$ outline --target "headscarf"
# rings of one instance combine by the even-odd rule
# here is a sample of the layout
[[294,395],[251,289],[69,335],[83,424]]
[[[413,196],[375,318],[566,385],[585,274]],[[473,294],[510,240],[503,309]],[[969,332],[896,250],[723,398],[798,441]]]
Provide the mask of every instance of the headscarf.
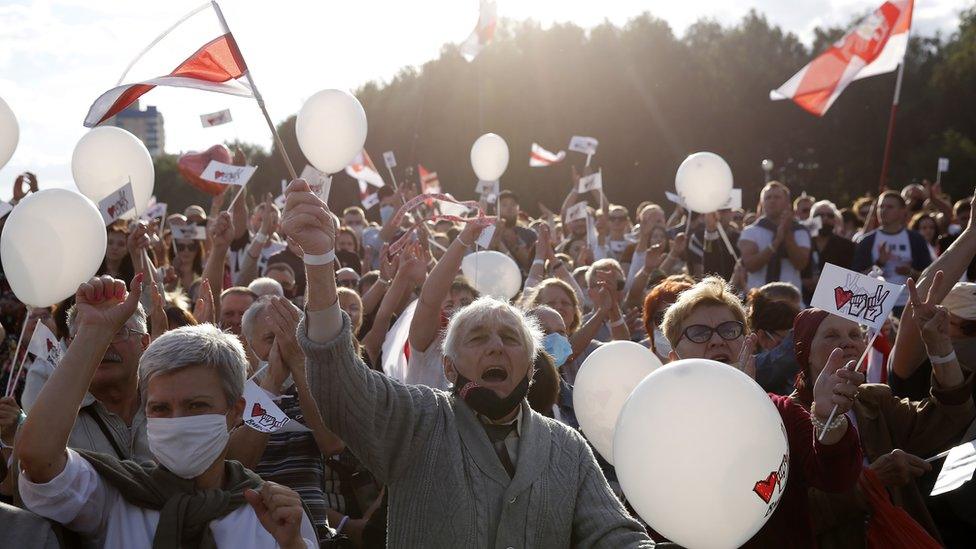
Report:
[[812,384],[808,383],[809,363],[813,340],[819,327],[829,313],[823,310],[815,308],[811,308],[801,311],[795,318],[793,327],[794,349],[795,358],[800,367],[796,379],[795,386],[801,401],[808,406],[813,401],[812,390]]

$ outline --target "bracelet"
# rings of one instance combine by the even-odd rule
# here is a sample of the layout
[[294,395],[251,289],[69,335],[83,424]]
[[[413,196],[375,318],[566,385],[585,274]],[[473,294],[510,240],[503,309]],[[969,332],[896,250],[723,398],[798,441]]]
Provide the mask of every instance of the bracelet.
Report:
[[305,253],[303,256],[303,262],[307,265],[316,266],[327,265],[336,260],[335,250],[334,249],[322,254],[317,255]]
[[609,322],[608,326],[609,325],[611,329],[612,328],[618,327],[625,324],[625,320],[623,316],[622,316],[615,321]]
[[953,350],[947,355],[941,357],[937,357],[930,355],[928,357],[930,362],[933,366],[938,365],[942,365],[950,363],[956,361],[957,359],[955,351]]
[[254,241],[262,244],[268,241],[270,237],[266,234],[262,232],[258,232],[254,237]]
[[468,244],[463,241],[464,240],[460,238],[460,234],[456,239],[456,241],[463,245],[465,248],[470,249],[472,248],[473,244]]
[[382,277],[378,277],[377,280],[377,282],[382,284],[386,286],[388,286],[392,283],[391,282],[390,280],[383,279]]
[[816,415],[814,405],[811,405],[810,415],[811,421],[817,433],[831,431],[839,427],[843,423],[847,423],[847,418],[846,414],[838,414],[830,424],[827,424],[819,419]]
[[533,267],[537,265],[543,265],[545,264],[545,260],[543,259],[535,259],[532,263],[532,265]]
[[336,529],[336,535],[340,535],[343,530],[349,519],[349,516],[345,515],[344,515]]

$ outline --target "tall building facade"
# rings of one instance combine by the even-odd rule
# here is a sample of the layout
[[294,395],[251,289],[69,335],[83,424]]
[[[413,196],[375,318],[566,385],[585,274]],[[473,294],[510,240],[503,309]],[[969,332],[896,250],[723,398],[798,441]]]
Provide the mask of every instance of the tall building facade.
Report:
[[147,106],[145,110],[140,109],[140,102],[136,101],[106,121],[106,124],[122,128],[137,136],[145,145],[152,156],[156,157],[164,152],[165,137],[164,130],[164,120],[162,115],[155,106]]

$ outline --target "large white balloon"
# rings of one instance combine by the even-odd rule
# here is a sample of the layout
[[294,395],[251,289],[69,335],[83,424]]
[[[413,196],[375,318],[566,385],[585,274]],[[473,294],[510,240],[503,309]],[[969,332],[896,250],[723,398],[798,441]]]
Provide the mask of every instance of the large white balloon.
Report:
[[11,158],[18,144],[19,138],[19,126],[16,118],[12,110],[6,102],[0,97],[0,168],[2,168]]
[[43,190],[27,195],[8,216],[0,240],[0,259],[11,288],[19,300],[34,307],[46,307],[57,303],[74,294],[82,283],[94,276],[103,261],[107,239],[104,221],[96,206],[87,197],[72,191],[56,188]]
[[668,364],[649,375],[636,387],[622,409],[616,428],[614,446],[616,472],[626,497],[643,519],[657,532],[681,546],[707,549],[739,547],[759,531],[780,501],[789,473],[788,441],[781,417],[767,395],[754,380],[731,366],[705,359],[687,359]]
[[601,346],[589,355],[583,363],[576,377],[573,392],[574,411],[585,436],[608,462],[614,464],[613,449],[613,437],[619,414],[625,402],[635,387],[648,375],[663,364],[648,348],[632,341],[614,341]]
[[687,157],[678,168],[675,178],[676,189],[679,195],[683,197],[689,209],[699,213],[708,213],[716,211],[726,204],[733,187],[733,176],[730,168],[722,157],[710,152],[698,152]]
[[492,133],[488,133],[479,137],[472,146],[470,155],[472,168],[479,179],[483,181],[494,181],[500,179],[507,168],[509,160],[509,149],[504,139],[499,135]]
[[522,286],[522,279],[520,270],[512,258],[505,254],[496,251],[486,250],[467,255],[463,258],[461,268],[463,274],[481,294],[507,300],[517,295]]
[[305,102],[297,116],[295,129],[299,145],[305,156],[314,167],[327,174],[333,174],[345,168],[354,157],[362,151],[367,134],[367,121],[365,112],[361,104],[354,96],[343,90],[329,89],[317,92]]
[[111,126],[101,126],[91,130],[78,141],[73,152],[71,164],[73,178],[80,192],[97,204],[131,180],[135,202],[135,209],[127,214],[130,219],[144,212],[153,193],[155,172],[152,159],[145,145],[133,134],[123,129]]

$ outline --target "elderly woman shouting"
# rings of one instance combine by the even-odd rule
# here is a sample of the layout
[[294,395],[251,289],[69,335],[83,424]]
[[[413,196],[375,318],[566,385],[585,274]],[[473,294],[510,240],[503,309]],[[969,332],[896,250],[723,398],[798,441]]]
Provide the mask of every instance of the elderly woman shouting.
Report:
[[[301,179],[289,186],[283,229],[303,251],[308,281],[307,311],[297,330],[307,358],[309,382],[328,428],[337,434],[376,477],[389,488],[388,545],[392,547],[652,547],[652,542],[612,493],[583,437],[572,429],[531,410],[525,398],[542,335],[537,323],[506,303],[482,297],[454,314],[448,324],[444,347],[444,371],[454,388],[449,392],[422,386],[406,386],[366,366],[357,356],[349,320],[337,304],[334,263],[334,224],[327,207]],[[457,253],[465,243],[456,238],[447,253]]]
[[141,274],[136,277],[127,296],[124,282],[108,277],[95,278],[82,285],[76,294],[76,333],[61,362],[42,389],[15,445],[23,472],[18,485],[27,508],[78,532],[96,546],[173,548],[186,547],[308,547],[316,539],[310,521],[303,512],[298,494],[282,486],[266,483],[235,461],[224,461],[229,428],[239,422],[245,405],[242,397],[246,359],[239,340],[207,324],[171,330],[150,344],[139,361],[139,385],[145,407],[150,450],[160,465],[121,461],[112,456],[65,448],[77,411],[106,348],[135,310],[140,296]]
[[[790,476],[779,505],[761,530],[745,546],[794,547],[813,547],[814,541],[807,504],[807,488],[812,486],[827,492],[842,492],[853,487],[859,475],[862,457],[857,442],[857,434],[844,415],[852,406],[857,389],[864,379],[863,374],[842,369],[846,362],[840,349],[834,349],[828,356],[812,390],[815,411],[810,413],[787,397],[769,393],[769,397],[782,418],[788,440]],[[672,346],[671,359],[704,358],[738,366],[754,377],[755,371],[752,356],[756,343],[755,335],[746,336],[746,314],[742,303],[720,278],[710,276],[683,292],[665,314],[661,327]],[[838,419],[825,425],[833,405],[839,407]],[[817,440],[817,434],[826,429],[822,442]]]
[[[972,397],[973,375],[961,369],[948,334],[948,312],[932,298],[942,292],[943,272],[937,271],[924,301],[920,297],[912,279],[907,280],[916,329],[932,363],[931,396],[917,403],[894,396],[890,387],[883,384],[865,384],[860,387],[850,416],[856,423],[866,464],[859,486],[840,494],[826,494],[818,490],[810,490],[810,500],[815,529],[820,547],[864,547],[873,511],[866,495],[871,484],[884,486],[890,494],[893,503],[903,508],[932,538],[933,545],[941,541],[935,524],[928,512],[925,500],[914,480],[932,467],[922,458],[952,446],[976,415]],[[808,380],[817,377],[825,357],[835,348],[843,348],[845,358],[858,358],[867,346],[862,330],[856,323],[818,309],[806,309],[799,314],[794,322],[795,354],[801,369],[797,377],[797,390],[791,397],[805,407],[809,407],[812,395]]]

